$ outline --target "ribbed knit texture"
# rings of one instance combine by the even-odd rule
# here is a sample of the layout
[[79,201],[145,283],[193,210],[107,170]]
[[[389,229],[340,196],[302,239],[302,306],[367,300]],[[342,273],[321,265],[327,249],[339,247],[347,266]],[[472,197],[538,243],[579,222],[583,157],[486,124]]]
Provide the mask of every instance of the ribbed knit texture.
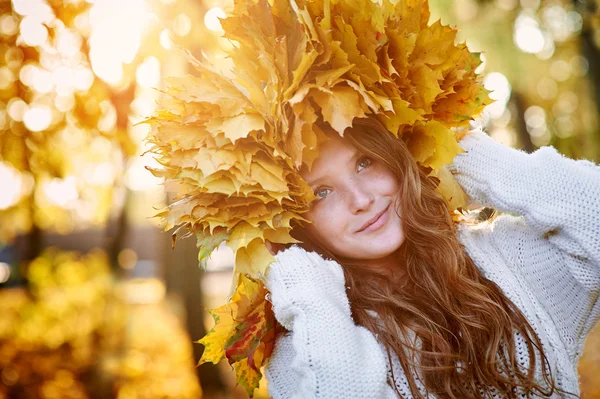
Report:
[[[458,227],[459,239],[483,275],[496,283],[524,314],[541,339],[558,386],[579,396],[577,364],[586,336],[600,318],[600,167],[591,162],[566,158],[551,147],[543,147],[530,154],[499,144],[477,128],[470,131],[459,143],[467,152],[458,155],[450,169],[467,194],[475,203],[505,212],[493,220],[474,226],[462,224]],[[279,322],[291,332],[278,338],[272,355],[265,369],[270,394],[274,399],[307,398],[347,399],[398,398],[391,385],[391,372],[386,352],[371,332],[352,321],[341,265],[295,245],[276,255],[277,261],[270,266],[265,282],[270,291],[275,315]],[[393,365],[398,389],[405,398],[413,398],[398,360],[393,355]],[[520,364],[528,365],[527,349],[521,336],[516,333],[517,351]]]

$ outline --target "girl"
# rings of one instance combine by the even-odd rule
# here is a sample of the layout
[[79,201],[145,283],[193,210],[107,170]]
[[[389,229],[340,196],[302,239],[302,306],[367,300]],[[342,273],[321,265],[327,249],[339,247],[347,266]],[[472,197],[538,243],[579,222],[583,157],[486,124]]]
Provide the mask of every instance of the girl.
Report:
[[479,128],[472,129],[459,143],[464,150],[449,168],[472,202],[506,212],[480,224],[454,223],[443,199],[434,191],[438,181],[417,165],[404,144],[373,118],[358,119],[344,134],[330,133],[311,169],[300,172],[318,197],[305,217],[312,223],[295,227],[292,234],[303,243],[286,248],[270,244],[269,249],[276,257],[265,278],[277,321],[290,332],[279,336],[265,371],[272,398],[472,398],[579,397],[576,365],[586,336],[599,319],[600,259],[600,168],[590,161],[566,159],[551,147],[543,147],[531,154],[496,143]]

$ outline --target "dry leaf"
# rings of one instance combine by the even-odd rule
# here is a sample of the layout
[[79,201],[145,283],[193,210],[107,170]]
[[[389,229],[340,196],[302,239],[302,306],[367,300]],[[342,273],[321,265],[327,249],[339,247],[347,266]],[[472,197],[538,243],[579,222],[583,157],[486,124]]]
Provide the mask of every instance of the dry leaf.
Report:
[[235,368],[239,383],[251,398],[262,376],[261,368],[272,352],[275,336],[275,320],[269,303],[265,298],[267,291],[261,282],[241,274],[237,280],[236,290],[232,298],[231,302],[218,308],[209,310],[215,321],[215,325],[208,334],[197,342],[204,345],[204,351],[199,363],[211,362],[215,364],[225,358]]

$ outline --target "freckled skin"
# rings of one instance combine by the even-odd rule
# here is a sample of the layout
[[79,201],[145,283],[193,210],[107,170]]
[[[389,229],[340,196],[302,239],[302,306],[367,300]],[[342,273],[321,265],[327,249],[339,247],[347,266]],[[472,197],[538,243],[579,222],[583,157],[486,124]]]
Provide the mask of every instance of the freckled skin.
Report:
[[[347,141],[339,136],[331,136],[331,140],[324,142],[321,146],[319,156],[314,162],[310,171],[302,170],[301,175],[310,185],[319,199],[314,202],[309,212],[303,216],[313,223],[305,225],[308,231],[318,242],[337,256],[364,262],[373,267],[393,264],[394,254],[404,241],[404,233],[401,219],[396,212],[399,187],[396,177],[389,169],[378,161],[364,156],[359,156],[351,161],[356,149]],[[377,230],[357,232],[365,223],[384,209],[391,205],[387,213],[387,222]],[[315,180],[321,178],[320,182],[313,184]]]

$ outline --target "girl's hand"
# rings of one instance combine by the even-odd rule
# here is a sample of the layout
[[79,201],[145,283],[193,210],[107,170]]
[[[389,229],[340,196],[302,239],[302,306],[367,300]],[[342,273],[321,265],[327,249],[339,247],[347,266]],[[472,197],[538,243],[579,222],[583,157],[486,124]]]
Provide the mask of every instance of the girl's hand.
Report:
[[[266,288],[271,294],[271,301],[276,319],[287,330],[292,331],[294,317],[298,314],[299,309],[312,315],[323,311],[329,301],[336,298],[338,302],[345,304],[349,316],[350,314],[345,284],[345,276],[341,265],[332,260],[326,260],[317,253],[307,251],[303,248],[294,244],[276,254],[277,261],[270,264],[266,271],[263,282]],[[270,243],[271,247],[276,246],[281,244]],[[339,306],[336,311],[340,311]]]

